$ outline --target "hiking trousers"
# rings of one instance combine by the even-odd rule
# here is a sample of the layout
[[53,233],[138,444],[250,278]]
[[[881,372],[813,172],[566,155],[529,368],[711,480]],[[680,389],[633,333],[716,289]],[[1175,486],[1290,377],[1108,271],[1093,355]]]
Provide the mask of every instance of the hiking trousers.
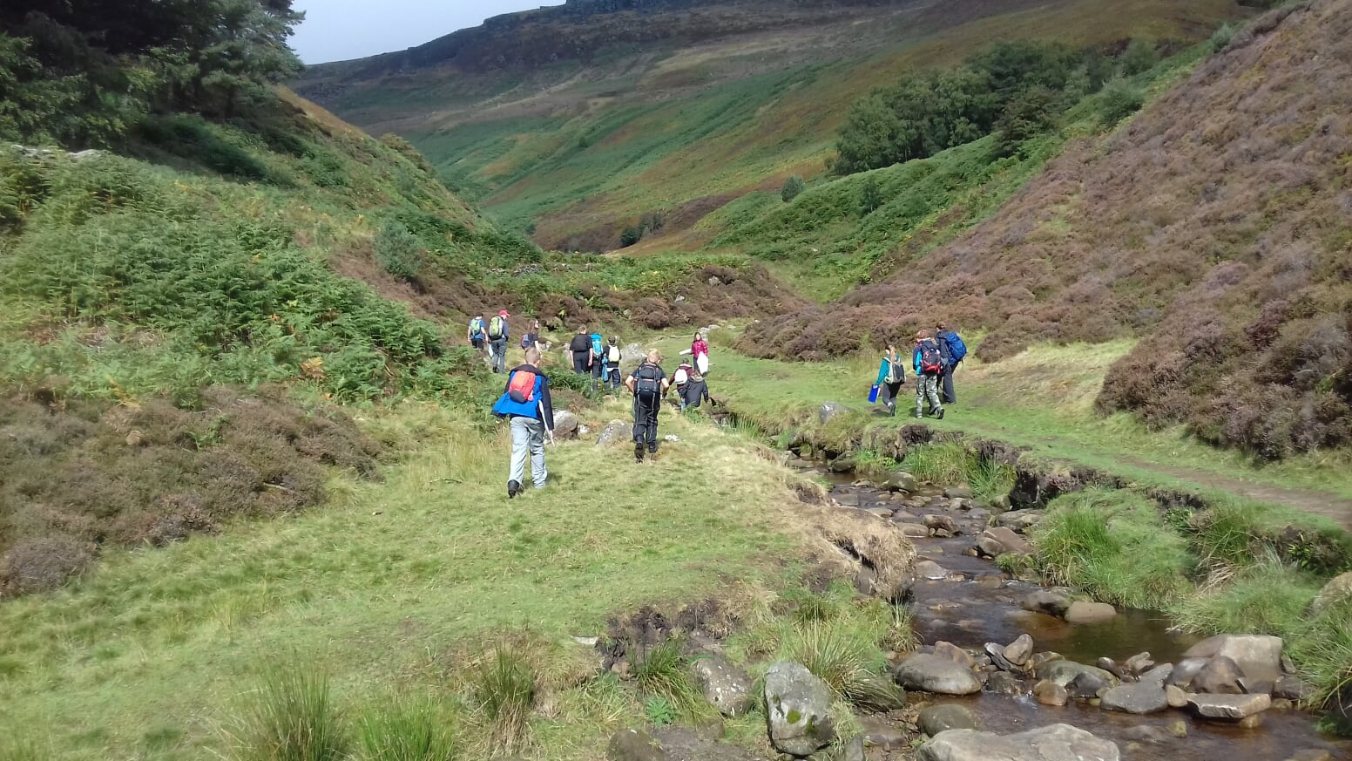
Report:
[[507,347],[507,338],[489,340],[489,349],[492,371],[500,374],[505,372],[506,355]]
[[633,438],[636,443],[644,444],[650,447],[656,446],[658,431],[658,418],[661,402],[660,396],[645,397],[641,395],[635,395],[633,409],[634,417]]
[[611,390],[617,390],[621,385],[621,374],[618,367],[613,366],[608,369],[608,385]]
[[931,413],[941,412],[943,408],[939,395],[940,375],[927,375],[923,374],[917,377],[916,412],[917,417],[923,415],[925,402],[929,402]]
[[889,383],[885,382],[879,386],[879,392],[880,400],[889,414],[895,414],[896,400],[903,384],[902,380],[894,383]]
[[953,366],[945,368],[941,376],[942,402],[946,404],[952,404],[956,402],[956,397],[953,380],[953,373],[958,365],[954,364]]
[[545,430],[544,423],[537,419],[518,416],[511,418],[510,424],[512,445],[509,479],[523,485],[527,460],[530,460],[533,482],[536,489],[544,488],[548,475],[545,458]]
[[577,352],[572,352],[574,373],[581,375],[585,375],[589,373],[589,354],[585,352],[581,353]]

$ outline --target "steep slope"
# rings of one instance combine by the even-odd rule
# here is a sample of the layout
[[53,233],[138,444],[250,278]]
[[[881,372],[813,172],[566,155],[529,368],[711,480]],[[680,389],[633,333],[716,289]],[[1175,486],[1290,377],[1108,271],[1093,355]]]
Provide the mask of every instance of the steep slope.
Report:
[[758,326],[745,346],[781,356],[800,356],[806,342],[821,353],[851,351],[854,347],[812,338],[823,320],[857,326],[877,340],[908,334],[939,319],[989,330],[981,354],[997,360],[1036,340],[1093,341],[1134,334],[1145,339],[1111,371],[1099,402],[1103,409],[1133,409],[1155,423],[1187,422],[1202,438],[1269,456],[1352,443],[1352,241],[1348,189],[1352,168],[1352,35],[1352,2],[1320,0],[1276,10],[1241,33],[1184,82],[1106,140],[1082,140],[973,232],[917,260],[899,247],[891,264],[899,272],[885,283],[861,288],[830,308]]
[[[685,0],[640,4],[577,3],[510,17],[402,53],[310,69],[296,88],[370,131],[393,130],[410,139],[455,186],[471,194],[505,224],[528,231],[545,247],[607,250],[620,246],[620,231],[646,214],[658,214],[666,221],[651,248],[692,248],[708,240],[692,229],[706,214],[753,190],[775,188],[790,174],[819,175],[849,102],[915,67],[951,64],[995,40],[1054,37],[1072,45],[1118,44],[1130,37],[1188,41],[1204,36],[1222,20],[1245,12],[1231,0],[1212,0],[1183,4],[1164,0],[1015,2],[964,0],[935,4],[910,0],[783,2],[759,0]],[[520,51],[550,51],[548,62]],[[552,61],[559,45],[571,46]]]

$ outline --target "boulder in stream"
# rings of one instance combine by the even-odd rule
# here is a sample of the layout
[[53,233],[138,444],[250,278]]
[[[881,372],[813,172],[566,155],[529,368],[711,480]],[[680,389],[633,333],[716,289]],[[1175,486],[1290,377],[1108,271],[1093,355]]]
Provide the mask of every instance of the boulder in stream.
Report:
[[1283,675],[1281,661],[1283,642],[1279,637],[1263,635],[1218,635],[1199,642],[1185,652],[1184,657],[1212,658],[1222,656],[1230,659],[1240,668],[1243,676],[1249,680],[1275,682]]
[[997,671],[989,674],[984,686],[985,691],[992,694],[1012,696],[1018,696],[1024,694],[1025,690],[1023,682],[1013,674],[1005,671]]
[[1120,761],[1120,754],[1116,745],[1089,732],[1066,724],[1055,724],[1010,735],[1000,735],[972,730],[956,729],[939,733],[921,746],[916,757],[921,761],[990,761],[995,758],[1004,761],[1063,761],[1070,758],[1079,761]]
[[1027,663],[1033,652],[1034,642],[1031,636],[1025,633],[1019,636],[1015,641],[1004,647],[1003,654],[1006,659],[1017,666],[1023,666]]
[[1068,686],[1083,674],[1087,674],[1110,687],[1118,682],[1110,673],[1096,667],[1062,659],[1047,662],[1036,668],[1036,675],[1038,679],[1044,679],[1052,681],[1063,686]]
[[937,704],[925,708],[920,711],[917,718],[918,725],[921,732],[928,736],[933,736],[945,731],[953,729],[979,729],[980,725],[970,710],[963,706],[955,704]]
[[1021,600],[1021,607],[1025,610],[1043,613],[1060,618],[1065,614],[1072,602],[1068,596],[1058,591],[1042,589],[1030,593]]
[[1243,673],[1235,661],[1225,656],[1215,656],[1210,659],[1192,679],[1190,685],[1192,690],[1199,693],[1222,694],[1241,694],[1245,692],[1241,684]]
[[1066,621],[1073,624],[1093,624],[1102,623],[1115,618],[1117,614],[1114,607],[1106,603],[1083,601],[1074,601],[1067,609],[1064,615]]
[[1027,555],[1032,553],[1032,546],[1023,538],[1007,527],[988,528],[982,535],[977,545],[987,554],[993,556],[1009,553],[1020,555]]
[[946,578],[948,571],[932,560],[921,560],[915,564],[915,573],[917,577],[932,580],[938,580]]
[[893,471],[888,475],[886,479],[881,485],[885,489],[895,492],[914,492],[917,488],[917,481],[915,477],[908,472],[902,471]]
[[1101,707],[1105,710],[1141,715],[1159,712],[1169,708],[1164,688],[1158,685],[1145,683],[1134,683],[1108,688],[1101,695]]
[[1069,694],[1065,687],[1049,680],[1044,679],[1035,684],[1032,691],[1035,700],[1042,705],[1055,706],[1065,706],[1069,700]]
[[1194,694],[1189,696],[1189,703],[1201,717],[1215,719],[1238,721],[1254,716],[1271,707],[1271,697],[1265,694],[1235,695]]
[[768,733],[771,743],[777,750],[795,756],[806,757],[831,744],[835,737],[834,721],[830,714],[834,696],[828,685],[800,664],[787,661],[773,663],[765,674],[764,693]]
[[941,656],[921,653],[909,656],[894,669],[894,679],[905,688],[938,694],[961,695],[972,694],[981,691],[981,684],[971,670]]

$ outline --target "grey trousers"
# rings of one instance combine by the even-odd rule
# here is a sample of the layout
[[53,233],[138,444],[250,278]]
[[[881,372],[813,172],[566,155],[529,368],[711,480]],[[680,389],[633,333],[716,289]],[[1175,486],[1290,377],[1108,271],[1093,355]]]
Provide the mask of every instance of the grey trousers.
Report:
[[548,476],[545,458],[545,430],[544,423],[537,419],[522,417],[513,417],[510,422],[512,446],[509,481],[515,481],[519,484],[523,484],[527,459],[530,460],[534,486],[538,489],[544,487]]
[[489,350],[492,368],[493,372],[501,374],[505,371],[507,344],[506,338],[493,340],[489,341]]

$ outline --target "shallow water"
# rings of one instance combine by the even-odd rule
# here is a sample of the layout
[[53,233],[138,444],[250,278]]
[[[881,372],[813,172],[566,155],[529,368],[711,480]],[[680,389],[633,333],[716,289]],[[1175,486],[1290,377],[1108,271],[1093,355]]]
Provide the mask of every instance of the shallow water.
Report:
[[[1101,655],[1120,661],[1142,651],[1150,652],[1157,663],[1175,662],[1197,638],[1172,631],[1163,613],[1123,609],[1113,621],[1094,625],[1073,625],[1054,617],[1022,610],[1019,601],[1038,585],[1011,579],[990,561],[962,553],[974,545],[977,531],[946,539],[914,539],[920,558],[934,561],[950,573],[945,580],[918,580],[913,589],[912,611],[915,630],[924,645],[942,641],[980,651],[987,642],[1006,644],[1026,632],[1034,639],[1036,651],[1054,651],[1072,660],[1093,665]],[[1140,716],[1104,711],[1085,702],[1073,701],[1065,707],[1040,706],[1028,693],[1014,697],[984,693],[972,697],[923,696],[924,702],[962,704],[975,713],[987,730],[1008,734],[1054,723],[1069,723],[1117,743],[1125,761],[1282,761],[1301,749],[1327,749],[1335,760],[1352,760],[1352,743],[1319,733],[1314,715],[1302,711],[1273,709],[1264,713],[1261,727],[1250,729],[1195,719],[1181,709]],[[833,499],[848,508],[901,508],[917,516],[932,512],[946,514],[975,531],[967,513],[929,505],[919,509],[901,505],[886,492],[851,486],[846,478],[828,475]],[[1161,743],[1133,741],[1129,733],[1142,726],[1156,727],[1168,736],[1170,727],[1181,720],[1187,728],[1186,738],[1169,737]],[[1031,689],[1032,682],[1025,679],[1024,690]]]

